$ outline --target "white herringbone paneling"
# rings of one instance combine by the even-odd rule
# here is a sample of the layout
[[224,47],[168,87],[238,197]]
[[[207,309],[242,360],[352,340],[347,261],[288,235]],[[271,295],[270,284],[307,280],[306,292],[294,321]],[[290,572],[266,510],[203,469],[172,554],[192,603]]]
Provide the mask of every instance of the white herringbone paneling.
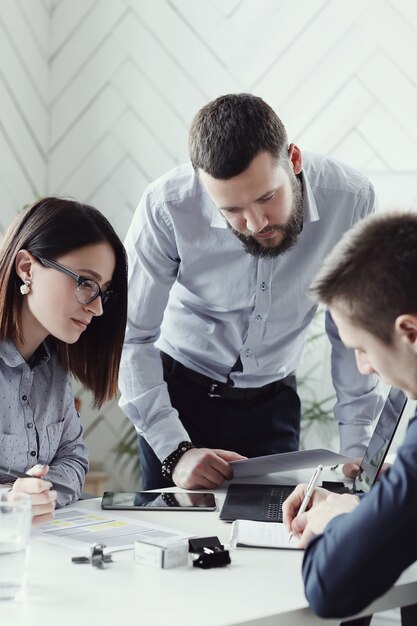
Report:
[[0,232],[9,224],[18,210],[37,196],[45,194],[47,167],[49,110],[49,70],[48,59],[50,16],[48,5],[44,3],[26,3],[22,0],[2,0],[0,11],[0,139]]
[[[75,2],[70,12],[67,0],[61,0],[52,15],[51,92],[50,192],[76,194],[91,202],[100,197],[118,218],[116,227],[123,236],[128,226],[130,216],[147,182],[187,158],[187,130],[194,113],[208,100],[224,92],[251,91],[264,97],[279,113],[286,124],[291,138],[305,148],[332,154],[363,169],[393,172],[412,171],[417,168],[417,126],[414,113],[417,96],[415,63],[417,40],[417,8],[410,0],[351,0],[348,4],[337,0],[302,0],[298,2],[267,0],[216,1],[212,0],[128,0]],[[122,161],[130,165],[122,189],[117,182]],[[112,159],[108,156],[109,145],[117,146]],[[104,186],[110,194],[112,202],[105,202]],[[119,191],[119,206],[114,205]]]
[[55,57],[71,37],[77,30],[80,24],[88,13],[89,14],[96,4],[96,0],[73,0],[69,2],[58,0],[51,5],[51,24],[53,21],[53,28],[51,28],[51,34],[48,49],[49,58],[51,59]]
[[110,212],[120,216],[117,227],[122,236],[126,231],[132,211],[146,183],[187,157],[187,130],[193,115],[204,102],[223,92],[247,90],[261,95],[276,108],[286,124],[291,137],[304,148],[331,153],[363,169],[396,172],[413,172],[417,167],[416,79],[417,31],[417,9],[413,0],[351,0],[348,4],[337,0],[198,0],[39,0],[28,3],[23,0],[3,0],[0,12],[0,55],[8,61],[0,64],[0,142],[4,163],[0,173],[0,190],[3,205],[0,229],[21,205],[44,193],[63,193],[89,200],[106,197],[102,188],[106,188],[112,200],[104,203]]
[[[69,194],[94,204],[106,214],[122,237],[126,233],[133,211],[147,183],[187,158],[187,131],[192,118],[201,105],[224,92],[249,91],[261,96],[273,106],[286,124],[290,138],[304,149],[326,152],[367,172],[382,191],[381,203],[417,201],[417,5],[415,0],[194,0],[2,0],[0,7],[0,171],[1,231],[22,205],[45,193]],[[101,436],[108,442],[116,441],[120,416],[113,407],[102,412]],[[101,446],[91,440],[95,455]]]

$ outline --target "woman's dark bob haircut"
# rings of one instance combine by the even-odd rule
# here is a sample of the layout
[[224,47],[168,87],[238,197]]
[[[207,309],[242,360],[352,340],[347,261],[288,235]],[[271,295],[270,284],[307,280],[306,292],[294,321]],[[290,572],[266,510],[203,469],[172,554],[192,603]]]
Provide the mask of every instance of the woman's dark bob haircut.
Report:
[[117,299],[113,307],[94,319],[87,329],[74,344],[67,344],[51,336],[46,339],[49,348],[56,353],[65,370],[73,375],[87,388],[93,392],[95,406],[99,406],[116,395],[119,366],[127,317],[127,260],[123,245],[110,223],[97,209],[70,199],[48,197],[37,202],[20,213],[6,232],[0,247],[0,341],[15,340],[23,341],[21,318],[22,299],[19,289],[21,282],[15,270],[15,259],[19,250],[25,249],[33,255],[56,260],[61,256],[85,246],[107,241],[115,251],[116,263],[110,288],[117,293]]

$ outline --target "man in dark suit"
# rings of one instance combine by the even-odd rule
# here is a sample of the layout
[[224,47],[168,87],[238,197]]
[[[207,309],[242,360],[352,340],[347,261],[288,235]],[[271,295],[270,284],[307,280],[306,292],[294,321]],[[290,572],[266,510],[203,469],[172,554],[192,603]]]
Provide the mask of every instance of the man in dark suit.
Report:
[[[366,496],[337,495],[320,488],[315,491],[307,512],[296,518],[307,485],[299,485],[284,504],[284,522],[289,529],[300,534],[300,547],[306,548],[303,564],[303,573],[306,595],[314,611],[322,617],[343,617],[357,613],[392,586],[403,570],[417,560],[417,415],[411,419],[404,442],[392,467],[386,471]],[[345,346],[354,350],[359,371],[365,375],[377,372],[383,381],[404,390],[410,398],[417,399],[417,214],[396,212],[368,218],[345,235],[327,259],[311,290],[315,298],[328,306]]]

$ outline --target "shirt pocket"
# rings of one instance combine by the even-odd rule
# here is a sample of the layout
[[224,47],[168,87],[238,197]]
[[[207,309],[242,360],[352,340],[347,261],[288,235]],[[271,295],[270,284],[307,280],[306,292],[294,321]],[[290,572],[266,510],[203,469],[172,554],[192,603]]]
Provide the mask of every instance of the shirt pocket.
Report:
[[19,435],[7,434],[0,434],[0,464],[7,467],[11,467],[13,469],[21,471],[25,471],[27,464],[27,441],[25,444]]
[[46,428],[47,433],[47,437],[45,438],[45,442],[47,449],[41,452],[47,455],[47,460],[42,462],[50,463],[52,462],[61,443],[64,426],[64,421],[56,423],[48,424]]

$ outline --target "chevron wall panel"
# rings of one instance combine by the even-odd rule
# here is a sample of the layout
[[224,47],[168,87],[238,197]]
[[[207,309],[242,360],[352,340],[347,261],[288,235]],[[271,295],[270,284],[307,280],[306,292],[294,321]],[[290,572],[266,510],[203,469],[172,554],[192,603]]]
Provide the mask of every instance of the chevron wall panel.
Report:
[[198,107],[217,95],[232,91],[251,91],[260,95],[273,105],[286,123],[290,136],[304,148],[332,154],[366,171],[393,174],[417,170],[417,124],[415,117],[417,94],[417,72],[413,64],[417,50],[417,8],[411,0],[329,0],[301,0],[297,2],[270,0],[120,0],[88,2],[60,0],[52,11],[51,72],[51,132],[49,148],[49,192],[75,195],[100,205],[123,236],[145,184],[187,157],[187,128]]
[[46,189],[48,154],[49,100],[49,46],[50,6],[48,2],[24,2],[24,0],[2,0],[0,6],[0,185],[0,232],[9,224],[18,210],[37,196],[43,195]]
[[[331,154],[368,172],[381,191],[382,203],[417,201],[417,4],[412,0],[189,0],[0,0],[0,232],[8,224],[19,208],[40,194],[67,194],[99,206],[123,237],[135,207],[147,183],[187,158],[187,132],[192,117],[203,104],[220,94],[233,91],[250,91],[265,98],[280,114],[292,139],[303,148]],[[112,449],[124,422],[114,403],[100,413],[100,419],[87,409],[88,395],[79,391],[85,399],[83,413],[90,433],[88,441],[92,453],[112,471]]]

